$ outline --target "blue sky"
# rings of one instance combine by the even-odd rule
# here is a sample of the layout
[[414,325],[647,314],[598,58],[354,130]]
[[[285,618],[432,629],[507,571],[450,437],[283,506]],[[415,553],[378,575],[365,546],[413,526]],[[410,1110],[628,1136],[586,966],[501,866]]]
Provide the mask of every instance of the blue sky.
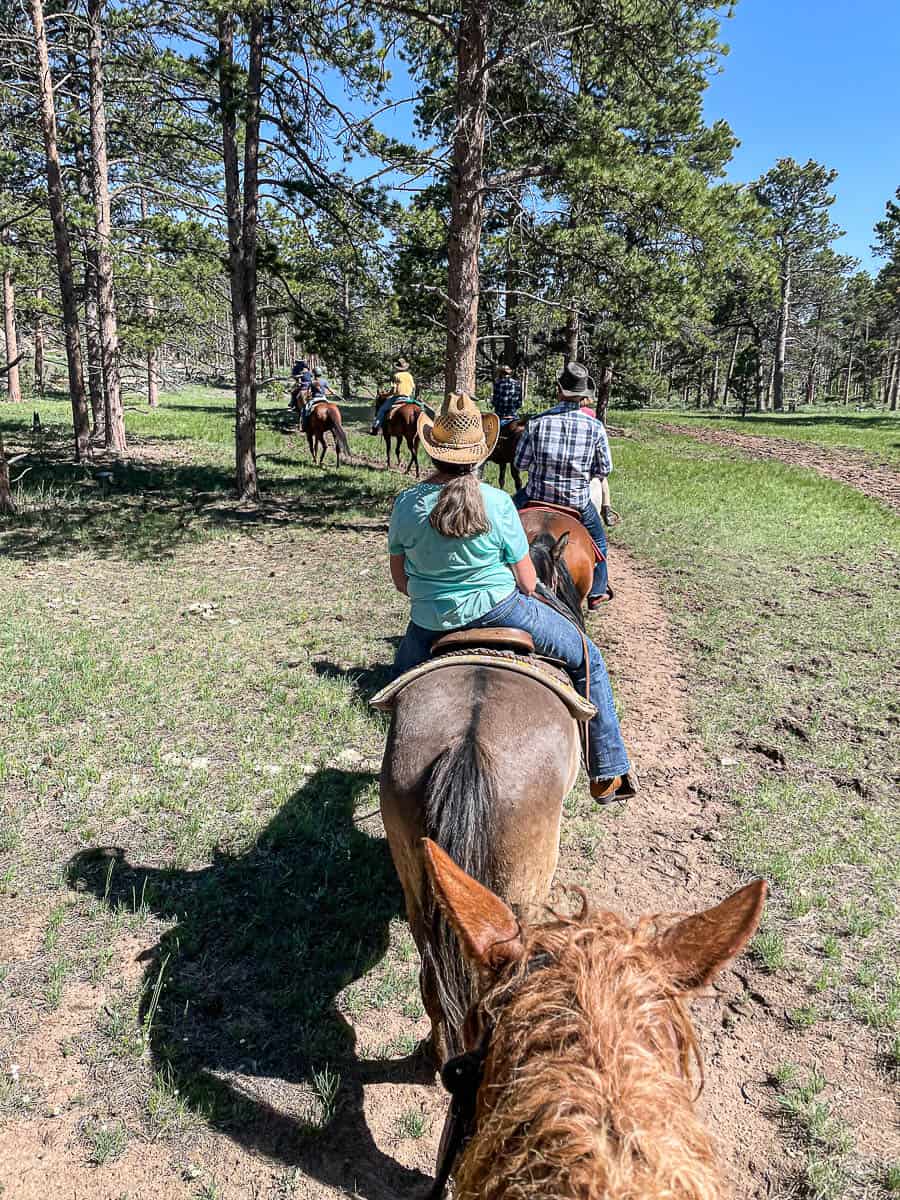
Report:
[[[840,172],[834,187],[833,219],[846,232],[835,248],[860,260],[862,266],[877,271],[879,263],[870,252],[874,225],[900,184],[900,0],[738,0],[732,19],[722,19],[720,39],[731,47],[704,95],[707,120],[726,119],[740,141],[727,172],[732,181],[749,181],[764,173],[781,157],[792,157],[802,163],[812,158]],[[412,109],[406,105],[377,123],[396,137],[410,138]],[[393,98],[409,95],[415,90],[401,62],[391,60]]]
[[811,157],[840,172],[835,187],[834,220],[847,232],[836,248],[861,260],[863,266],[878,268],[869,250],[874,222],[883,215],[885,204],[900,185],[900,0],[739,0],[733,18],[722,22],[721,38],[732,47],[720,74],[711,81],[704,106],[708,119],[725,118],[741,141],[727,173],[735,180],[749,180],[763,173],[781,156],[804,162]]

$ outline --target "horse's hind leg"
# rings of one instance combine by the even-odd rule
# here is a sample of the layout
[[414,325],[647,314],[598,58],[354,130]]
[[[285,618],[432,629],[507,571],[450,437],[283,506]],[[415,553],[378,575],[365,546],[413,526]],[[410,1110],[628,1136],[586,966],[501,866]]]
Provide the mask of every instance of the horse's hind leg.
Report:
[[514,465],[511,465],[511,472],[515,488],[517,492],[521,490],[522,484],[521,474]]
[[506,470],[507,466],[506,462],[500,462],[499,467],[499,486],[500,490],[505,490],[505,486]]

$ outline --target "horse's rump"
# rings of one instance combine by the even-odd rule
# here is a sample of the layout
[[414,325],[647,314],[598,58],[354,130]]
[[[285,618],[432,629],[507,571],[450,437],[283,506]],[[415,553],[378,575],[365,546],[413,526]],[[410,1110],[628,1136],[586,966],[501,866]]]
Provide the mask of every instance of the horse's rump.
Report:
[[413,681],[396,699],[381,770],[381,809],[392,856],[404,890],[411,928],[423,959],[423,996],[433,1024],[443,1023],[447,1047],[457,1046],[458,1021],[471,1001],[471,982],[454,938],[438,914],[425,869],[421,841],[429,835],[479,880],[519,908],[540,904],[546,897],[557,861],[561,802],[575,781],[579,760],[578,728],[561,701],[537,681],[511,673],[465,665],[451,665]]

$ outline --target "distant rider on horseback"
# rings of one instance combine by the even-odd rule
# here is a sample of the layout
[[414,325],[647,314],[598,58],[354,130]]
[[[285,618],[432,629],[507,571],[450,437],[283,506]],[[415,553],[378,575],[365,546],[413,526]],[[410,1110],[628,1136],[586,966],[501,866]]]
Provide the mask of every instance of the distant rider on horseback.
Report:
[[520,436],[513,463],[518,470],[528,470],[528,483],[512,498],[517,508],[543,504],[573,510],[605,558],[595,565],[588,607],[593,611],[612,598],[606,563],[607,543],[603,522],[590,496],[591,478],[605,479],[612,469],[609,443],[603,424],[580,410],[579,406],[592,396],[591,382],[586,366],[576,362],[568,362],[557,379],[557,405],[538,417],[530,420]]
[[308,391],[307,398],[300,411],[301,429],[305,432],[308,425],[309,418],[316,403],[326,399],[329,395],[333,396],[334,394],[323,373],[319,368],[312,372],[312,380]]
[[292,367],[291,376],[293,383],[290,402],[288,407],[295,407],[299,410],[301,401],[305,401],[311,387],[313,378],[312,372],[305,361],[299,359]]
[[511,367],[504,365],[498,369],[493,386],[492,406],[500,421],[501,429],[512,422],[518,420],[522,404],[522,388],[519,380],[514,377]]
[[394,372],[390,388],[379,407],[370,430],[370,434],[376,435],[380,432],[382,424],[393,406],[398,403],[412,402],[415,394],[415,381],[409,370],[409,364],[404,358],[400,357],[394,361]]
[[482,415],[471,396],[451,393],[434,421],[424,414],[419,417],[419,436],[437,468],[427,480],[402,492],[395,501],[389,528],[390,572],[396,589],[411,599],[411,619],[396,654],[395,670],[398,675],[427,660],[435,640],[444,633],[462,629],[513,628],[529,632],[539,653],[563,662],[581,692],[589,680],[589,695],[598,712],[588,725],[591,794],[602,803],[636,794],[628,755],[622,740],[606,668],[600,652],[565,616],[534,598],[538,580],[520,518],[507,493],[479,481],[475,470],[493,450],[500,428],[496,414]]

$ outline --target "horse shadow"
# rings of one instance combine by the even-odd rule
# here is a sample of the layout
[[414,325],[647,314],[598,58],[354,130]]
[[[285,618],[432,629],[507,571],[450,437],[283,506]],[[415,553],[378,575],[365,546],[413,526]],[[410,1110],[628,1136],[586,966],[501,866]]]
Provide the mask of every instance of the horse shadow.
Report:
[[210,866],[195,870],[142,867],[128,863],[120,849],[98,848],[79,853],[67,864],[70,887],[92,892],[113,910],[141,903],[172,926],[142,958],[147,968],[139,1016],[155,1067],[204,1119],[250,1151],[293,1166],[327,1184],[375,1200],[424,1191],[429,1181],[420,1171],[405,1168],[379,1149],[365,1120],[363,1083],[431,1082],[433,1074],[417,1052],[399,1060],[363,1062],[356,1057],[354,1029],[336,1006],[340,991],[375,967],[389,949],[389,922],[403,911],[402,895],[384,839],[367,835],[354,821],[354,800],[374,781],[374,775],[323,768],[289,799],[247,852],[234,856],[218,852]]

